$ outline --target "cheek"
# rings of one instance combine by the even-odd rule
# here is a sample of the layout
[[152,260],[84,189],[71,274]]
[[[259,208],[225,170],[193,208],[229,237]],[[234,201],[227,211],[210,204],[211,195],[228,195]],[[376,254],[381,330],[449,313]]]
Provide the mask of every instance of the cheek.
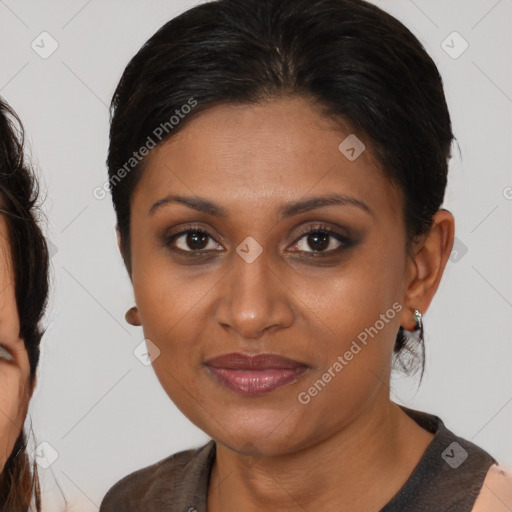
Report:
[[401,245],[398,240],[389,241],[379,240],[361,250],[357,259],[316,284],[322,284],[322,293],[314,293],[313,282],[309,283],[308,289],[303,291],[302,297],[315,296],[315,300],[306,303],[314,314],[310,314],[311,321],[319,328],[317,339],[318,369],[301,390],[302,394],[298,401],[312,412],[316,410],[325,417],[325,409],[342,403],[346,416],[337,419],[329,417],[328,422],[342,421],[389,382],[391,356],[400,322],[400,317],[405,256],[395,249]]
[[[296,398],[302,409],[301,416],[304,428],[320,435],[322,431],[336,429],[360,410],[362,406],[378,394],[388,395],[391,357],[400,321],[399,313],[403,307],[400,302],[399,285],[393,281],[393,272],[387,274],[373,267],[369,270],[346,275],[332,281],[328,291],[315,303],[316,315],[310,315],[319,330],[317,340],[318,368],[301,388]],[[321,426],[317,421],[318,416],[323,418]],[[322,322],[313,319],[320,316]],[[336,409],[338,414],[330,414]]]
[[209,295],[220,277],[215,278],[213,272],[198,276],[180,270],[178,266],[152,264],[145,274],[145,278],[143,282],[134,277],[133,284],[135,297],[146,336],[159,341],[163,346],[158,347],[162,350],[169,349],[181,351],[192,346],[195,332],[205,320]]
[[[29,383],[29,379],[25,373],[20,368],[3,363],[1,363],[1,377],[0,412],[0,431],[2,435],[0,439],[0,473],[3,464],[14,448],[15,442],[19,435],[28,410],[29,398],[28,393]],[[4,455],[7,455],[4,461],[1,460]]]
[[[189,393],[196,394],[196,374],[200,372],[201,348],[200,340],[205,340],[204,330],[207,322],[207,316],[209,296],[220,276],[211,271],[198,274],[170,262],[164,249],[156,248],[148,250],[135,249],[132,258],[132,280],[135,297],[143,328],[145,338],[151,340],[158,348],[160,353],[153,363],[154,370],[164,389],[173,401],[180,403],[182,394],[184,400],[190,399]],[[144,246],[150,248],[149,243]]]
[[156,339],[165,339],[172,336],[174,331],[179,329],[187,324],[187,317],[201,301],[211,287],[209,275],[206,271],[203,276],[172,262],[167,248],[161,246],[150,235],[147,228],[134,230],[136,234],[132,241],[132,284],[137,305],[145,331],[150,339],[152,334]]
[[332,270],[324,276],[316,279],[305,279],[300,275],[294,284],[307,307],[318,319],[318,325],[324,327],[331,340],[340,340],[335,345],[335,350],[341,350],[361,333],[378,323],[379,335],[384,338],[394,338],[399,327],[398,305],[402,299],[404,257],[398,252],[381,244],[373,243],[371,247],[366,247],[358,252],[357,256],[346,265]]

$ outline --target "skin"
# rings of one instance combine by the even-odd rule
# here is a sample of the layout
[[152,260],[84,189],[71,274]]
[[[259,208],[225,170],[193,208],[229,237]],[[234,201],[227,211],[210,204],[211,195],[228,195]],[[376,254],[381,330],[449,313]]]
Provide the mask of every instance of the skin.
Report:
[[505,469],[497,465],[492,465],[487,474],[480,493],[476,501],[472,512],[510,512],[512,509],[512,468]]
[[[147,167],[131,198],[131,275],[137,308],[133,322],[143,325],[144,335],[161,350],[152,365],[164,389],[183,413],[217,442],[217,454],[208,489],[208,512],[225,510],[268,511],[309,510],[344,511],[376,510],[386,504],[405,482],[433,437],[388,399],[392,351],[399,326],[414,330],[413,308],[425,313],[436,291],[453,244],[454,220],[447,210],[436,213],[430,233],[412,247],[412,255],[407,254],[402,194],[380,171],[367,140],[365,152],[351,162],[337,148],[349,133],[320,115],[318,108],[304,98],[277,98],[251,106],[220,105],[205,111],[148,156]],[[297,380],[261,396],[244,396],[219,384],[204,366],[205,360],[230,352],[271,352],[306,363],[310,369]],[[371,326],[397,302],[404,307],[306,406],[297,401],[299,393],[307,390],[343,355],[360,332]],[[329,205],[281,219],[277,213],[284,203],[335,193],[363,201],[372,213],[352,205]],[[223,219],[173,202],[148,213],[153,204],[169,194],[206,198],[227,210]],[[318,247],[300,232],[320,226],[348,236],[354,244],[347,246],[330,236],[323,251],[332,251],[328,257],[310,256]],[[191,246],[185,234],[166,245],[166,238],[193,225],[207,230],[212,238]],[[235,250],[250,235],[264,250],[254,262],[248,264]],[[196,246],[207,255],[191,254]]]
[[13,359],[12,361],[0,357],[0,474],[3,470],[6,462],[13,450],[16,440],[21,432],[28,408],[29,399],[33,389],[30,385],[30,368],[28,356],[23,340],[19,338],[20,322],[15,297],[15,288],[13,276],[7,223],[4,217],[0,215],[0,343],[9,353]]

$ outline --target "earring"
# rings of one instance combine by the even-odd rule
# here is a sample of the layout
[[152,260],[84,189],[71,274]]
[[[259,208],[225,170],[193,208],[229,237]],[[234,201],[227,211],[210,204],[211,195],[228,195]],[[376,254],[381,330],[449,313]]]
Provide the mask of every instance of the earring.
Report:
[[[422,314],[418,309],[413,309],[413,316],[415,325],[412,331],[400,326],[395,344],[394,351],[399,367],[408,375],[414,374],[418,368],[422,368],[419,382],[421,383],[424,374],[425,356],[424,329]],[[418,347],[422,355],[417,354],[416,350]]]
[[139,319],[138,318],[138,311],[136,306],[135,306],[133,307],[132,307],[127,311],[125,315],[125,319],[127,323],[133,326],[140,326],[141,324]]
[[421,358],[422,364],[421,362],[421,367],[420,384],[424,374],[424,368],[426,356],[425,344],[424,335],[424,328],[422,314],[418,309],[414,309],[413,314],[415,322],[415,332],[419,331],[418,341],[420,345],[422,354]]
[[415,330],[419,330],[422,331],[423,329],[422,313],[417,309],[414,309],[413,314],[415,322]]

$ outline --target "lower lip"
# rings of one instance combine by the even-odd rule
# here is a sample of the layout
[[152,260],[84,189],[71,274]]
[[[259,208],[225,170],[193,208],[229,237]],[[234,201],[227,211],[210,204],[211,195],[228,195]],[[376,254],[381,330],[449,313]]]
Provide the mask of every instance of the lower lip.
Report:
[[301,367],[285,369],[247,370],[237,370],[207,366],[209,370],[218,380],[222,384],[234,391],[243,394],[251,395],[267,393],[286,384],[290,383],[298,379],[307,369],[307,367]]

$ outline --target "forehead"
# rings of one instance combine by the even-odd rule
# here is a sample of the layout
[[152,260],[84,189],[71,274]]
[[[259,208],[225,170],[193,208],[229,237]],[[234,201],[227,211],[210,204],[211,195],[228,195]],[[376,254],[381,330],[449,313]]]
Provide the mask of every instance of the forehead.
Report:
[[373,208],[389,215],[401,215],[400,193],[384,175],[375,158],[369,141],[363,136],[352,133],[348,125],[337,124],[323,115],[318,107],[304,98],[279,98],[251,105],[218,105],[201,112],[176,134],[153,150],[147,158],[144,172],[132,197],[132,209],[149,211],[154,202],[169,194],[176,193],[206,197],[235,211],[277,209],[279,204],[311,195],[338,193],[352,196],[373,204]]

